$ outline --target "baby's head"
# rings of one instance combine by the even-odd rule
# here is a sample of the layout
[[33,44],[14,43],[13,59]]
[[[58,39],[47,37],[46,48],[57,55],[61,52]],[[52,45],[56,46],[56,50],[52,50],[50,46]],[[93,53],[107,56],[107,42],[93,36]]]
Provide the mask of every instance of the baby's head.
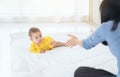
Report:
[[42,39],[42,34],[39,28],[35,27],[33,27],[29,29],[29,33],[28,33],[31,41],[32,41],[39,45],[41,42],[43,38]]

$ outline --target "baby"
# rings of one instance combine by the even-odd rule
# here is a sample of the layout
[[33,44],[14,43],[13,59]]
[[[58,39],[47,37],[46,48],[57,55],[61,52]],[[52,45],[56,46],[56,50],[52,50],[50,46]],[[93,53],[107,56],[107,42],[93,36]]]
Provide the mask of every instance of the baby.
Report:
[[55,47],[58,47],[65,46],[65,43],[60,42],[56,41],[50,37],[49,36],[43,37],[42,38],[42,34],[39,28],[35,27],[33,27],[29,29],[29,34],[28,32],[31,42],[32,40],[32,42],[29,49],[31,51],[29,52],[40,53],[45,53],[46,50],[50,50]]

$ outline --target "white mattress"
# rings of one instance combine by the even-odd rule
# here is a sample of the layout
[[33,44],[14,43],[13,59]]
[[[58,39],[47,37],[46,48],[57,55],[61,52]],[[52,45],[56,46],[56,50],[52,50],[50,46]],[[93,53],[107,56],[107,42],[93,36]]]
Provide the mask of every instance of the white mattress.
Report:
[[[10,42],[11,47],[12,63],[12,77],[73,77],[74,73],[75,70],[80,66],[89,66],[97,68],[101,68],[109,71],[115,74],[117,73],[116,61],[109,51],[108,47],[106,47],[100,44],[90,50],[86,50],[78,46],[71,48],[63,47],[55,48],[52,50],[50,50],[43,54],[40,54],[30,53],[28,50],[30,43],[29,36],[28,38],[27,32],[19,32],[17,33],[12,33],[11,36],[11,44]],[[70,38],[68,37],[67,36],[67,32],[61,32],[57,33],[47,33],[42,35],[48,35],[54,38],[55,40],[63,42],[67,41]],[[89,34],[89,33],[84,32],[78,33],[80,32],[72,32],[72,34],[76,35],[80,38],[84,38],[90,35]]]

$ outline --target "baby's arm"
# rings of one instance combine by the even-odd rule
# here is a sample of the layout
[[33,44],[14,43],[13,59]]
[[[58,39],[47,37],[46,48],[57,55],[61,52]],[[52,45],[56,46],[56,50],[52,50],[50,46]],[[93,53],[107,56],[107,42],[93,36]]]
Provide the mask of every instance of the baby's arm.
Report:
[[56,42],[55,46],[53,47],[58,47],[65,46],[65,43],[61,42]]
[[54,47],[58,47],[65,46],[65,43],[56,41],[54,41],[50,43],[52,44],[50,45],[54,45]]

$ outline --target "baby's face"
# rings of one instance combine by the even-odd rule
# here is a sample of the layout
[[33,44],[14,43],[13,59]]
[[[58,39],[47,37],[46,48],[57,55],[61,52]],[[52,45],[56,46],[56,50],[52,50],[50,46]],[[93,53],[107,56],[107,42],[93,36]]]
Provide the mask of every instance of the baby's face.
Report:
[[35,42],[35,43],[39,45],[42,41],[43,37],[42,39],[42,35],[41,32],[37,31],[39,32],[32,33],[31,36],[31,40]]

